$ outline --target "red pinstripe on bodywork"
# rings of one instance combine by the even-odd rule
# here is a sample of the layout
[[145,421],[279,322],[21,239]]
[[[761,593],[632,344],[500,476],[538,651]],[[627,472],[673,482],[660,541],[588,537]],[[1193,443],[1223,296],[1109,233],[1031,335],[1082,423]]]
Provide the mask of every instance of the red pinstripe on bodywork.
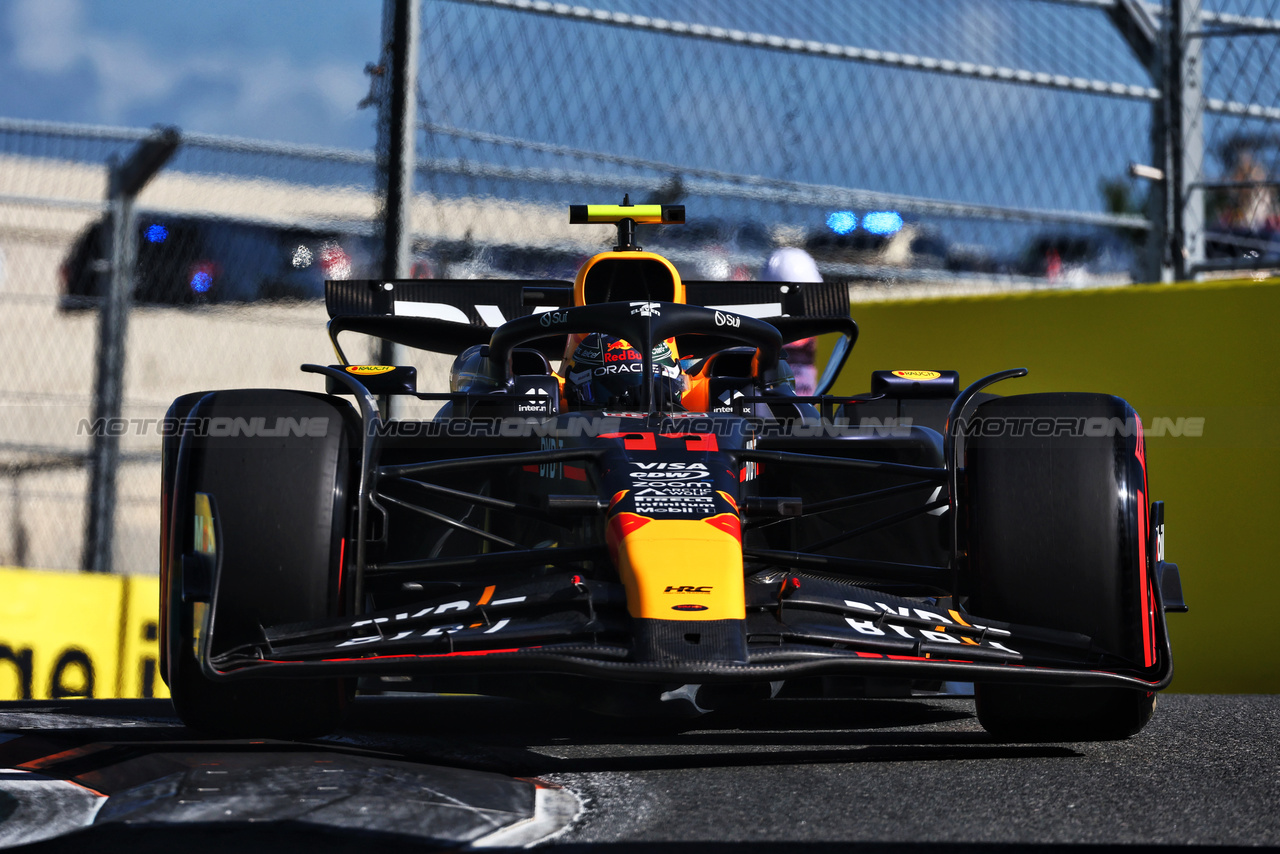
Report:
[[1140,584],[1144,666],[1149,667],[1154,666],[1156,654],[1154,599],[1148,567],[1149,509],[1147,502],[1147,477],[1144,442],[1141,420],[1135,414],[1136,434],[1136,442],[1135,455],[1143,472],[1141,486],[1137,491],[1137,498],[1139,525],[1139,578]]
[[[398,659],[412,660],[442,658],[486,656],[496,654],[517,652],[541,648],[538,646],[529,647],[486,650],[468,650],[434,654],[408,654],[378,655],[359,658],[341,658],[321,659],[325,663],[365,662]],[[264,663],[279,664],[296,664],[305,662],[294,660],[262,659]]]

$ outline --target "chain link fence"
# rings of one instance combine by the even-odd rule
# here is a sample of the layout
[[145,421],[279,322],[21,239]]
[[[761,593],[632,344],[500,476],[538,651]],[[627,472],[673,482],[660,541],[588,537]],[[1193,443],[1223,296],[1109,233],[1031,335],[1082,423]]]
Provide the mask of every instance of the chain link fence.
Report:
[[[134,309],[129,319],[125,375],[114,562],[124,572],[154,572],[158,563],[160,418],[176,395],[204,388],[263,386],[316,388],[297,370],[300,363],[333,361],[323,330],[326,317],[321,297],[324,278],[359,274],[369,266],[372,217],[375,211],[373,154],[188,136],[167,169],[141,193],[136,206],[138,259]],[[100,296],[107,275],[107,160],[126,155],[148,131],[0,121],[0,358],[7,367],[0,379],[0,565],[77,569],[82,561],[89,477],[86,462],[93,438],[91,419]]]
[[1112,201],[1103,184],[1126,180],[1129,163],[1151,161],[1151,118],[1160,101],[1148,69],[1135,57],[1103,4],[1064,4],[1017,0],[902,0],[893,4],[816,2],[786,8],[760,0],[709,0],[697,4],[600,0],[589,7],[516,0],[427,3],[424,9],[419,115],[425,125],[422,189],[441,197],[520,199],[563,206],[566,201],[676,201],[687,204],[691,225],[646,236],[698,279],[753,274],[774,246],[792,242],[809,248],[825,273],[879,285],[907,281],[1067,279],[1095,283],[1132,280],[1148,221],[1140,211]]
[[[416,178],[411,211],[413,276],[570,278],[582,259],[612,243],[612,228],[567,225],[566,204],[662,201],[687,205],[689,225],[650,229],[638,241],[671,257],[689,279],[750,278],[779,245],[805,246],[827,277],[849,280],[852,294],[899,294],[920,286],[949,294],[975,288],[1046,287],[1149,281],[1180,251],[1192,211],[1208,222],[1203,265],[1264,265],[1271,259],[1276,205],[1279,0],[904,0],[892,4],[835,0],[788,5],[760,0],[590,0],[590,7],[519,0],[423,0]],[[374,275],[377,202],[375,154],[187,134],[177,155],[138,198],[136,306],[129,321],[114,566],[145,573],[157,567],[160,419],[174,396],[203,388],[258,386],[316,388],[298,364],[331,361],[320,298],[323,279]],[[147,131],[0,120],[0,424],[0,564],[57,568],[81,566],[98,312],[105,260],[107,160],[125,155]],[[1200,78],[1162,64],[1174,43],[1200,63]],[[438,359],[419,363],[421,387],[439,389],[445,365]]]
[[1280,4],[1280,0],[1180,0],[1179,36],[1184,57],[1181,81],[1186,124],[1183,213],[1193,221],[1203,209],[1204,245],[1192,245],[1192,272],[1272,268],[1280,265],[1280,111]]

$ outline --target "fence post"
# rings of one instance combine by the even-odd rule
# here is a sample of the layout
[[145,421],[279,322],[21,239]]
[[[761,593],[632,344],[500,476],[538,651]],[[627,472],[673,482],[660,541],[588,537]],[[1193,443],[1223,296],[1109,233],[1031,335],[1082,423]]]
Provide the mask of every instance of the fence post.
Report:
[[[415,159],[418,38],[420,20],[418,0],[384,0],[383,17],[384,54],[383,67],[391,75],[378,105],[378,135],[377,144],[379,180],[383,204],[377,227],[380,232],[380,277],[384,279],[406,278],[409,274],[411,247],[411,229],[410,210],[415,169]],[[403,363],[405,356],[403,346],[384,340],[380,346],[378,363],[388,365]],[[382,401],[384,418],[399,416],[399,398],[386,394]]]
[[1151,164],[1163,174],[1158,180],[1150,180],[1144,213],[1152,225],[1144,243],[1141,280],[1147,282],[1171,282],[1174,278],[1174,268],[1170,249],[1172,220],[1171,201],[1172,150],[1170,140],[1170,126],[1171,112],[1168,69],[1171,59],[1169,51],[1171,28],[1166,14],[1161,23],[1155,25],[1152,51],[1146,63],[1153,84],[1162,96],[1151,104],[1151,126],[1150,130]]
[[100,306],[92,419],[95,426],[89,458],[90,478],[82,571],[111,573],[116,493],[116,478],[119,456],[119,434],[114,427],[120,417],[123,397],[126,334],[134,281],[136,250],[133,203],[138,193],[172,155],[181,140],[175,128],[164,128],[144,139],[123,163],[114,155],[109,162],[108,198],[111,223],[109,284]]
[[1176,277],[1181,280],[1189,279],[1205,257],[1205,236],[1204,195],[1201,187],[1204,152],[1204,105],[1200,0],[1169,0],[1169,67],[1167,72],[1172,171],[1169,187],[1172,197],[1172,259]]
[[1169,257],[1169,198],[1170,152],[1168,131],[1169,91],[1166,69],[1168,65],[1169,27],[1167,22],[1163,25],[1142,0],[1118,0],[1106,10],[1109,18],[1136,58],[1146,69],[1154,86],[1163,96],[1151,104],[1150,163],[1161,175],[1136,173],[1131,166],[1131,173],[1148,178],[1148,187],[1145,214],[1152,227],[1146,234],[1138,275],[1139,281],[1154,282],[1167,281],[1173,277]]

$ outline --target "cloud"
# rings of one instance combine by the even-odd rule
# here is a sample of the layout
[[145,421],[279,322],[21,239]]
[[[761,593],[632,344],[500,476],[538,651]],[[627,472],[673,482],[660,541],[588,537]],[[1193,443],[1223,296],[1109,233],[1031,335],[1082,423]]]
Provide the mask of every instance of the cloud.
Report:
[[12,7],[11,28],[15,41],[14,59],[21,65],[35,71],[58,72],[67,71],[76,59],[67,48],[74,40],[80,29],[81,7],[78,0],[20,0]]
[[79,120],[112,124],[166,122],[201,131],[250,136],[279,136],[283,128],[286,137],[297,137],[318,125],[348,120],[368,87],[359,67],[353,64],[319,61],[300,64],[281,47],[273,51],[241,50],[221,44],[202,49],[183,50],[181,46],[148,43],[127,32],[101,32],[88,25],[82,0],[15,0],[11,7],[10,26],[14,47],[11,62],[28,71],[50,76],[85,71],[94,83],[94,113]]
[[161,63],[152,57],[146,47],[133,38],[96,34],[85,30],[83,10],[80,0],[19,0],[13,8],[12,28],[15,44],[14,61],[28,70],[54,74],[66,72],[79,65],[87,65],[99,82],[102,114],[100,120],[117,121],[131,104],[163,96],[174,82]]

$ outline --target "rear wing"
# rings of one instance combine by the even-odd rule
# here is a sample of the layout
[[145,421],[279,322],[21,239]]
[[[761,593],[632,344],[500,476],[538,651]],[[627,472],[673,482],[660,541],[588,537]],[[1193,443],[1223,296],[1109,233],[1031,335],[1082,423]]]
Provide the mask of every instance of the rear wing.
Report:
[[[573,285],[564,281],[419,279],[405,280],[366,279],[326,281],[326,308],[331,319],[330,334],[336,345],[339,332],[350,331],[374,336],[419,349],[455,355],[472,345],[489,343],[493,329],[510,320],[573,305]],[[687,302],[765,320],[779,329],[786,343],[828,333],[843,335],[831,360],[842,364],[857,337],[857,325],[851,320],[847,286],[836,282],[806,283],[714,281],[684,281]],[[704,355],[735,344],[712,335],[689,335],[679,340],[681,354]],[[559,335],[529,343],[553,359],[564,353],[565,336]]]

